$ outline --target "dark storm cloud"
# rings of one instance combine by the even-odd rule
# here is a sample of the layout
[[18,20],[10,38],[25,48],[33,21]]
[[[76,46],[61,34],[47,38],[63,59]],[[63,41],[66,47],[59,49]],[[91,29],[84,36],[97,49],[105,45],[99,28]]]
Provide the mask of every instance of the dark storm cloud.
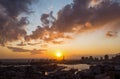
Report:
[[12,42],[12,41],[20,39],[20,38],[25,36],[26,34],[26,30],[25,32],[24,26],[26,26],[29,22],[26,17],[18,17],[23,13],[27,13],[27,14],[31,13],[31,11],[28,6],[34,1],[32,0],[0,0],[0,45],[5,45],[6,42]]
[[7,48],[12,50],[14,52],[30,52],[32,54],[39,54],[44,52],[48,50],[45,49],[37,49],[39,50],[35,49],[31,50],[21,48],[15,47],[7,47]]
[[[88,29],[85,26],[87,22],[91,23],[93,29],[94,28],[100,27],[112,21],[119,20],[120,23],[120,3],[115,1],[116,0],[103,0],[98,4],[92,7],[89,7],[90,4],[92,0],[73,0],[73,3],[71,4],[66,5],[65,7],[58,12],[58,17],[55,23],[54,27],[61,32],[69,32],[73,31],[73,28],[78,28],[78,25],[80,29],[81,28],[80,30],[84,29]],[[98,1],[100,0],[97,0],[94,2]]]

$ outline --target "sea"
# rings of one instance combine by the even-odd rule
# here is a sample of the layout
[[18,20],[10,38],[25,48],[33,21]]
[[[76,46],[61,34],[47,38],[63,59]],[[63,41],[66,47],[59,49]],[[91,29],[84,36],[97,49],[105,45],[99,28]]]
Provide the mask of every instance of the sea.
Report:
[[86,64],[58,64],[58,66],[63,66],[67,67],[63,69],[65,70],[76,69],[78,69],[78,71],[89,69],[90,65]]

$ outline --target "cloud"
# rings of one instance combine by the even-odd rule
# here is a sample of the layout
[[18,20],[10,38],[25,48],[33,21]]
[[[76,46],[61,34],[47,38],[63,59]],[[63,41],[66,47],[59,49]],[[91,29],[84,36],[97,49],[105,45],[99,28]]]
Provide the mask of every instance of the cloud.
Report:
[[[50,43],[48,42],[59,43],[54,40],[62,38],[63,39],[69,39],[73,38],[69,35],[65,36],[66,33],[78,33],[85,32],[85,30],[89,30],[102,27],[105,25],[110,23],[114,21],[118,23],[120,23],[120,3],[113,0],[73,0],[73,2],[72,4],[68,4],[60,10],[59,9],[58,15],[56,20],[52,13],[53,13],[52,11],[48,14],[46,13],[42,14],[41,18],[40,19],[42,23],[42,27],[40,26],[38,26],[36,30],[32,32],[32,34],[28,36],[27,36],[26,40],[35,39],[40,39],[44,41],[45,42]],[[111,30],[112,29],[117,30],[119,29],[115,29],[119,26],[112,26]]]
[[25,46],[27,45],[23,42],[19,43],[21,44],[17,44],[17,46]]
[[7,47],[7,48],[12,50],[14,52],[30,52],[32,54],[39,54],[44,52],[48,50],[44,49],[37,49],[39,50],[35,49],[31,50],[21,48],[15,47],[9,47],[11,46]]
[[42,43],[27,43],[27,44],[32,46],[37,45]]
[[[24,13],[28,14],[31,13],[30,7],[28,6],[32,4],[33,0],[12,0],[14,1],[6,0],[0,0],[0,43],[1,45],[5,45],[5,43],[10,42],[24,38],[25,40],[25,42],[29,42],[30,40],[34,40],[39,39],[45,42],[45,43],[49,43],[51,42],[55,44],[55,43],[59,43],[62,41],[58,41],[56,42],[57,39],[72,39],[72,36],[70,35],[66,35],[66,33],[78,33],[85,32],[85,30],[90,30],[95,28],[99,28],[104,26],[114,21],[117,25],[118,24],[120,23],[120,2],[118,2],[115,0],[73,0],[73,3],[69,4],[68,4],[58,11],[57,18],[56,18],[52,15],[53,13],[53,11],[49,12],[51,13],[45,13],[41,15],[40,20],[42,24],[42,26],[38,26],[36,30],[32,31],[32,34],[28,35],[27,34],[26,30],[24,28],[29,22],[27,18],[28,17],[20,17],[21,14]],[[119,25],[115,26],[112,26],[111,31],[113,31],[120,30]],[[18,46],[23,46],[22,42],[21,44],[18,44]],[[109,32],[105,35],[110,35],[111,33]],[[36,45],[34,44],[28,43],[28,45]],[[21,18],[18,18],[19,17]],[[111,25],[110,26],[111,28]]]
[[33,49],[31,52],[32,55],[37,54],[38,54],[48,51],[46,49],[42,49],[36,50],[38,49]]
[[63,41],[55,41],[55,40],[51,42],[54,44],[63,44],[65,42]]
[[95,7],[100,4],[103,0],[91,0],[90,5],[89,3],[89,7]]
[[15,52],[29,52],[31,51],[26,49],[15,47],[8,47],[6,48],[10,49]]
[[56,21],[54,26],[58,31],[63,32],[71,32],[75,31],[73,29],[79,26],[80,30],[81,31],[89,28],[86,28],[86,24],[92,28],[89,29],[93,28],[96,28],[104,26],[106,24],[116,20],[119,20],[120,23],[120,3],[113,0],[103,0],[97,4],[93,7],[89,7],[89,6],[91,2],[91,1],[95,1],[93,2],[96,3],[98,2],[96,1],[100,1],[100,0],[77,0],[73,0],[73,3],[71,4],[66,5],[65,7],[58,12],[58,17]]
[[43,42],[50,43],[48,42],[54,43],[52,41],[56,40],[57,39],[61,39],[59,38],[64,39],[72,39],[72,36],[64,33],[59,32],[55,30],[52,29],[54,28],[49,28],[47,29],[43,27],[38,26],[36,30],[32,32],[32,34],[25,37],[26,42],[27,41],[39,39],[45,41]]
[[43,13],[45,14],[42,14],[40,19],[42,23],[42,26],[47,28],[51,27],[54,23],[55,19],[56,20],[54,16],[51,14],[53,14],[52,10],[49,14]]
[[47,44],[46,44],[39,45],[43,48],[47,48],[49,46]]
[[117,36],[117,32],[112,31],[108,31],[106,34],[107,37],[116,37]]
[[5,45],[5,43],[14,41],[15,40],[21,39],[20,38],[25,36],[26,34],[26,30],[24,28],[28,23],[29,25],[29,22],[27,18],[28,17],[21,17],[19,16],[23,13],[30,14],[31,12],[30,8],[29,7],[33,1],[34,0],[11,0],[13,1],[7,0],[0,0],[0,45]]

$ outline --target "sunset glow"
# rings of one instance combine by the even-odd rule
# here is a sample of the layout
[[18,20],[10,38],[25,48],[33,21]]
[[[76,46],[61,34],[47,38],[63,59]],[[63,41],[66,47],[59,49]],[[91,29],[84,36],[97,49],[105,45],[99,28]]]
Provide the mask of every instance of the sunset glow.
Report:
[[8,0],[0,0],[0,57],[1,59],[18,58],[46,58],[48,59],[61,58],[64,54],[66,59],[79,58],[82,56],[89,56],[91,55],[96,56],[100,56],[106,54],[115,54],[120,52],[120,1],[118,0],[48,0],[34,0],[16,0],[12,2]]
[[62,57],[62,53],[60,52],[56,52],[56,57]]
[[120,0],[0,0],[0,79],[58,79],[114,79],[120,79],[120,21]]

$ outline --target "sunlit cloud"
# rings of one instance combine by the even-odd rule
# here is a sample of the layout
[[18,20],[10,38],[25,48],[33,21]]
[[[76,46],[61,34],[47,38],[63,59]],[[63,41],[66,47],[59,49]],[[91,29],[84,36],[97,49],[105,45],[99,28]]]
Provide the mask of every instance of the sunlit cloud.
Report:
[[90,2],[88,7],[94,7],[99,6],[100,3],[104,1],[102,0],[91,0],[91,2]]
[[117,36],[117,32],[109,31],[106,33],[107,38],[108,37],[116,37]]
[[16,45],[18,46],[25,46],[27,45],[23,42],[22,42],[18,44]]
[[23,52],[21,53],[26,52],[28,52],[32,54],[32,55],[35,54],[40,54],[47,51],[46,49],[37,49],[39,50],[35,49],[31,50],[21,48],[15,47],[7,47],[7,48],[12,50],[14,52],[19,52],[17,53]]

